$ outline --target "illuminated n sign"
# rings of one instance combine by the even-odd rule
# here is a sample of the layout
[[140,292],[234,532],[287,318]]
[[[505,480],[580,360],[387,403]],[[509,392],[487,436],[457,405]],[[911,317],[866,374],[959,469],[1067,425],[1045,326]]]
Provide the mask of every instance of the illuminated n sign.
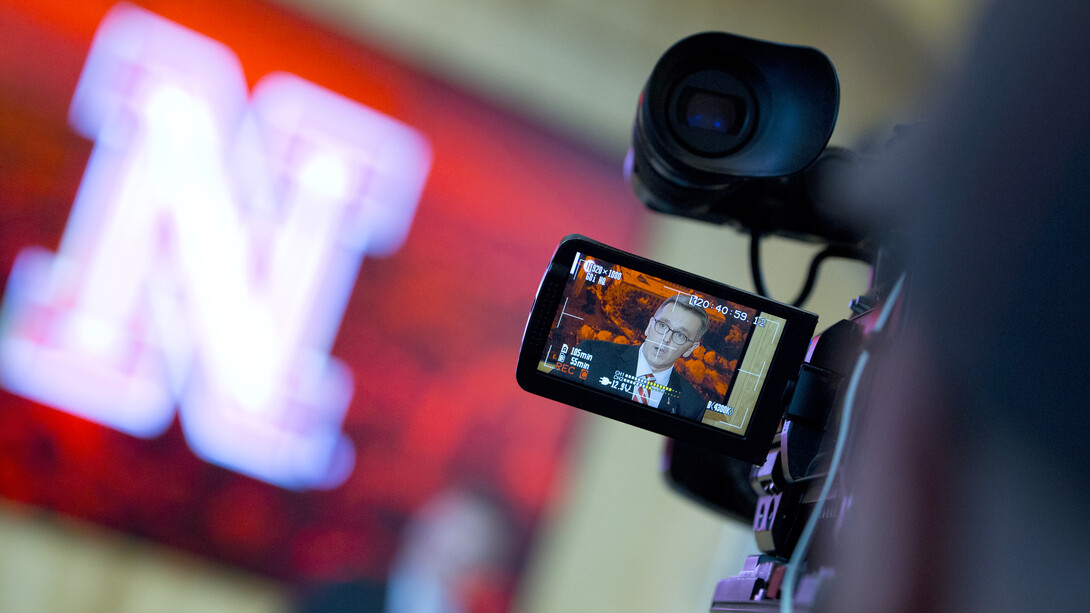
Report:
[[57,254],[31,247],[20,251],[10,276],[0,324],[0,378],[10,391],[140,437],[162,434],[178,412],[189,445],[206,460],[284,487],[301,489],[337,486],[352,470],[355,449],[340,429],[353,390],[349,370],[329,353],[364,254],[394,252],[406,238],[430,163],[429,146],[415,131],[385,116],[290,74],[263,77],[249,97],[238,57],[223,45],[143,10],[122,4],[110,12],[98,30],[72,103],[70,119],[75,129],[96,142]]

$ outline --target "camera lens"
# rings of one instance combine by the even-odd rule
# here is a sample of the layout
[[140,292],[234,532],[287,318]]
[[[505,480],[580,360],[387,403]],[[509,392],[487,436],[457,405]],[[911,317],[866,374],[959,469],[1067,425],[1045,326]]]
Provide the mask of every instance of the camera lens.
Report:
[[701,156],[722,156],[742,148],[752,137],[757,120],[757,107],[752,88],[734,74],[715,69],[696,70],[681,78],[675,87],[669,101],[672,116],[669,121],[672,132],[679,143],[691,152]]
[[745,104],[743,99],[737,96],[727,95],[696,88],[690,87],[682,92],[679,102],[679,120],[692,127],[705,129],[735,136],[740,131],[745,114]]
[[823,151],[835,124],[839,95],[836,74],[829,59],[816,49],[766,42],[720,32],[704,32],[677,42],[657,61],[641,96],[633,128],[633,143],[628,175],[639,198],[655,210],[709,220],[729,220],[739,216],[731,196],[753,179],[788,176],[810,165]]

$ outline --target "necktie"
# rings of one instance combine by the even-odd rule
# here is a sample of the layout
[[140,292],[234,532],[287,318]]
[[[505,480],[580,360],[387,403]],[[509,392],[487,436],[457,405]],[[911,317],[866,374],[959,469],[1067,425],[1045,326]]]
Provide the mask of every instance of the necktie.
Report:
[[638,378],[632,399],[637,402],[645,405],[649,404],[650,395],[650,391],[648,387],[646,387],[646,383],[653,379],[653,374],[649,373]]

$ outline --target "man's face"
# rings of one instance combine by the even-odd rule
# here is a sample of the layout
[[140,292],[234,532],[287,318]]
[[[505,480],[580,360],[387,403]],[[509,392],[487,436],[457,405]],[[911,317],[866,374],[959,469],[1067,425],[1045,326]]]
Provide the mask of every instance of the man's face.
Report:
[[[671,303],[662,307],[649,322],[645,331],[646,339],[641,348],[642,353],[654,372],[659,372],[668,368],[680,357],[689,357],[699,342],[697,335],[700,331],[701,320],[695,313]],[[681,343],[680,334],[690,340]]]

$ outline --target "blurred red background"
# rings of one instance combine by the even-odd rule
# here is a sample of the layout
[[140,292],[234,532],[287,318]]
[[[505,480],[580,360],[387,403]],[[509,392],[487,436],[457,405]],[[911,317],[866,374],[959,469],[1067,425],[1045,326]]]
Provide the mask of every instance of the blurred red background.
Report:
[[[431,143],[435,160],[407,243],[390,258],[364,260],[332,352],[354,371],[355,390],[343,429],[357,447],[356,467],[346,484],[326,492],[290,492],[202,462],[189,450],[177,421],[162,437],[138,440],[0,390],[0,497],[80,517],[293,583],[383,578],[399,545],[399,535],[414,511],[443,492],[457,487],[483,493],[507,514],[515,545],[503,598],[508,598],[541,516],[562,481],[565,453],[577,424],[572,410],[521,393],[512,376],[520,337],[544,265],[562,236],[575,230],[629,250],[639,231],[639,209],[621,178],[619,161],[605,159],[418,69],[306,21],[280,7],[252,0],[166,0],[139,5],[228,45],[240,58],[250,85],[273,70],[293,73],[419,129]],[[56,250],[92,145],[67,127],[68,106],[96,27],[113,3],[98,1],[61,3],[33,0],[0,5],[0,276],[5,286],[16,252],[32,244]]]

